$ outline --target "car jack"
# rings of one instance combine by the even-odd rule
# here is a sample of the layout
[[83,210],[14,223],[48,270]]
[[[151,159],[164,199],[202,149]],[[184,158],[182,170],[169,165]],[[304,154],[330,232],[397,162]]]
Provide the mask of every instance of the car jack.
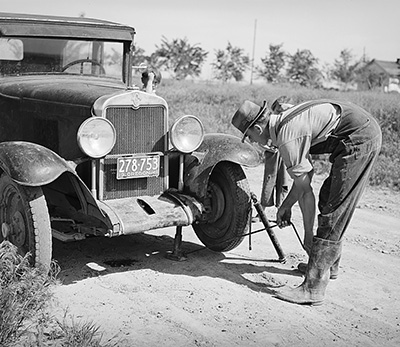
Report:
[[166,258],[171,260],[178,261],[183,261],[187,260],[187,257],[185,253],[181,250],[182,240],[182,226],[177,226],[175,235],[174,240],[174,246],[173,251],[168,251],[166,255]]
[[[264,228],[253,232],[251,230],[251,218],[250,221],[250,232],[239,237],[249,236],[249,248],[251,251],[251,235],[262,231],[266,230],[276,251],[278,255],[278,261],[283,263],[286,261],[286,257],[282,248],[273,230],[272,230],[276,225],[272,226],[269,221],[262,207],[258,201],[257,196],[253,193],[251,193],[251,198],[254,206],[257,211]],[[182,242],[182,226],[177,226],[175,235],[174,240],[174,247],[172,251],[167,251],[166,258],[171,260],[178,261],[183,261],[187,260],[187,254],[195,252],[207,248],[203,247],[195,251],[184,253],[181,248]]]

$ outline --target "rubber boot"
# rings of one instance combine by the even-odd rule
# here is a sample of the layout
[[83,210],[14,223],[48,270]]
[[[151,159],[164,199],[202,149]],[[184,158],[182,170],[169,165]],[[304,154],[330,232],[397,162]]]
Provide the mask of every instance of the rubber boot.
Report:
[[329,281],[330,272],[330,268],[340,255],[341,247],[341,241],[332,241],[314,237],[311,252],[310,254],[304,281],[301,285],[295,288],[286,288],[276,294],[277,298],[290,302],[298,304],[321,305],[323,302],[327,285]]
[[[339,269],[340,255],[338,258],[331,267],[330,270],[330,279],[333,280],[337,279],[339,271]],[[297,267],[297,268],[301,273],[305,274],[306,272],[307,267],[307,263],[301,262],[300,262]]]
[[339,256],[335,262],[333,264],[330,269],[330,279],[333,280],[337,279],[339,271],[339,267],[340,257],[341,259],[340,254]]

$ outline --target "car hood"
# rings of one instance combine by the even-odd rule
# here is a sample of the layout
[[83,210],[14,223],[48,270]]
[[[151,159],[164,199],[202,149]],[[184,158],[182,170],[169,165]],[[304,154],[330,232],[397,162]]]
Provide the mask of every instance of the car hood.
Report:
[[64,76],[21,76],[17,77],[3,77],[0,83],[0,96],[15,99],[19,99],[32,100],[44,102],[68,104],[74,105],[91,106],[99,97],[107,95],[113,95],[118,92],[126,90],[126,86],[121,82],[103,78]]

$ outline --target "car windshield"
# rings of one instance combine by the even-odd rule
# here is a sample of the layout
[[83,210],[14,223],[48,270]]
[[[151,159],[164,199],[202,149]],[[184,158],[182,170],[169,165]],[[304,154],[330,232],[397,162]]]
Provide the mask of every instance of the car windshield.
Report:
[[0,74],[4,76],[9,75],[57,73],[64,74],[70,74],[91,75],[109,77],[122,80],[123,48],[123,42],[114,42],[86,40],[53,39],[25,37],[19,38],[0,38]]

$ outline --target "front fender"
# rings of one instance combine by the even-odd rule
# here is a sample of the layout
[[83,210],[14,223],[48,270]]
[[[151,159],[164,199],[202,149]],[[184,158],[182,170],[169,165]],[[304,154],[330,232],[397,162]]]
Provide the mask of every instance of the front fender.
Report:
[[205,197],[209,177],[216,164],[223,161],[229,161],[240,165],[253,167],[260,164],[260,158],[258,152],[250,144],[242,142],[240,138],[232,135],[216,133],[205,135],[203,143],[196,151],[186,158],[185,163],[185,188],[199,197]]
[[75,174],[74,171],[65,160],[49,149],[38,144],[27,142],[6,142],[0,143],[0,168],[9,175],[13,180],[19,184],[27,186],[41,186],[50,183],[60,176],[64,172],[69,171]]

